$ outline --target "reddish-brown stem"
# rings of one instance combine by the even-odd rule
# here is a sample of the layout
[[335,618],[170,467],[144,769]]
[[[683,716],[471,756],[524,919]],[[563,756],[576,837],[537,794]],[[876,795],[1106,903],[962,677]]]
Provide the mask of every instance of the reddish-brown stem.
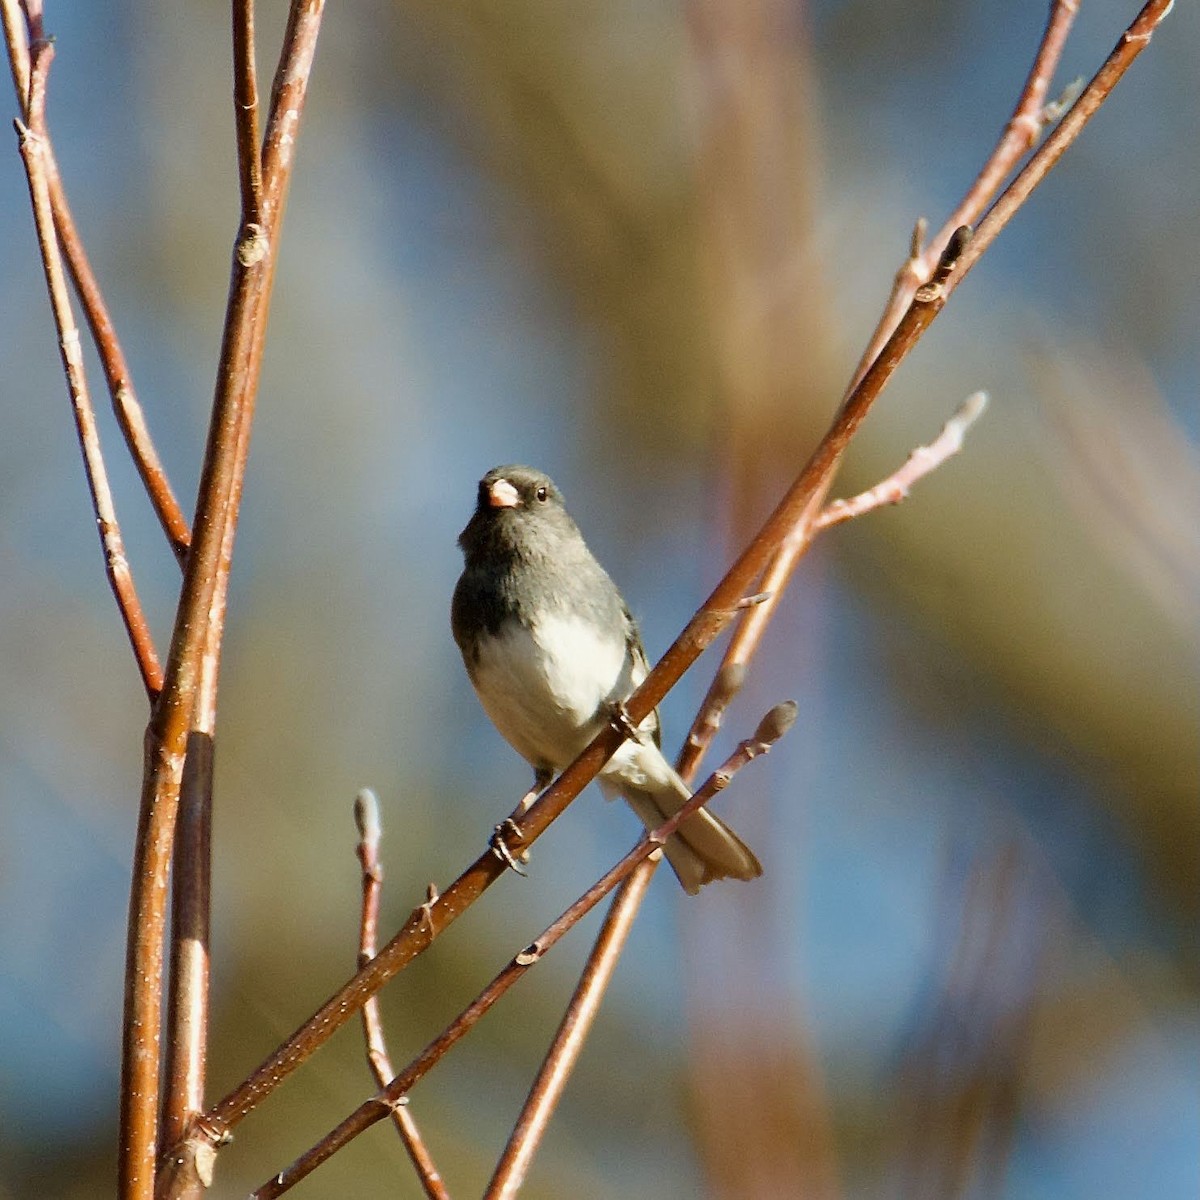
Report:
[[763,718],[753,736],[743,741],[681,809],[656,830],[644,836],[626,856],[591,887],[504,968],[462,1013],[383,1089],[359,1107],[350,1116],[292,1164],[251,1194],[258,1200],[265,1200],[287,1191],[348,1142],[385,1116],[530,968],[537,964],[562,937],[652,854],[656,853],[679,824],[726,786],[735,773],[752,760],[767,752],[793,726],[797,707],[791,700],[777,705]]
[[[42,40],[35,45],[29,76],[28,126],[17,122],[20,150],[26,173],[45,278],[59,338],[59,348],[108,577],[146,690],[153,702],[162,686],[163,672],[129,566],[111,492],[83,364],[80,336],[73,314],[51,208],[44,117],[45,82],[53,54],[53,44]],[[11,24],[6,10],[6,35]]]
[[[757,535],[625,706],[634,724],[641,722],[735,615],[768,558],[830,476],[848,442],[890,374],[911,349],[945,302],[942,288],[919,296],[870,372],[844,406],[804,470]],[[420,906],[386,946],[236,1088],[209,1110],[202,1122],[204,1136],[213,1141],[231,1130],[269,1093],[365,1003],[366,999],[404,968],[480,897],[506,867],[491,849],[475,860],[432,904]],[[621,743],[622,733],[608,725],[525,813],[514,813],[517,835],[509,838],[510,846],[532,844],[565,809]]]
[[236,520],[260,367],[274,263],[270,250],[276,239],[323,5],[315,0],[294,0],[281,59],[281,73],[287,73],[286,114],[272,113],[272,126],[288,130],[287,144],[279,147],[264,175],[263,233],[254,235],[242,228],[235,249],[212,415],[198,495],[196,518],[162,691],[149,727],[131,894],[122,1057],[120,1184],[121,1200],[149,1200],[154,1188],[160,1065],[162,968],[167,882],[185,748],[205,670],[221,635],[210,627],[214,598],[229,563],[224,551]]
[[[1000,139],[969,190],[940,232],[922,249],[923,223],[919,223],[910,258],[897,274],[889,300],[852,379],[849,394],[857,390],[872,363],[876,362],[919,288],[928,281],[954,231],[974,221],[1021,157],[1032,145],[1051,116],[1057,116],[1056,106],[1048,107],[1045,99],[1077,10],[1077,0],[1052,0],[1046,27],[1013,114]],[[720,723],[721,712],[734,696],[726,680],[743,678],[797,566],[812,542],[812,526],[823,506],[828,484],[782,542],[757,586],[772,598],[745,614],[731,638],[718,673],[685,742],[684,764],[697,767]],[[1073,120],[1065,137],[1060,123],[1017,179],[1033,168],[1036,176],[1018,203],[1005,210],[997,226],[979,231],[949,287],[955,287],[1032,189],[1079,132],[1088,117],[1077,118],[1082,95],[1067,113]],[[1146,7],[1134,22],[1152,29],[1162,17],[1169,0]],[[1103,85],[1095,106],[1102,102],[1133,56],[1129,57],[1121,71]],[[989,212],[989,219],[1014,190],[1016,179]],[[1111,63],[1111,58],[1089,87],[1090,93]],[[1157,16],[1149,16],[1151,8],[1159,9]]]
[[852,498],[834,501],[824,508],[813,524],[812,529],[814,535],[883,506],[898,504],[907,497],[912,486],[961,450],[967,430],[983,414],[988,398],[984,392],[975,392],[966,400],[929,445],[916,447],[902,467],[870,489]]
[[[362,869],[362,895],[358,966],[363,967],[376,954],[378,916],[384,872],[378,855],[381,827],[376,796],[367,788],[358,794],[355,803],[355,819],[359,834],[357,852]],[[449,1200],[449,1193],[406,1102],[398,1102],[391,1110],[393,1122],[417,1174],[425,1195],[431,1200]],[[369,1065],[378,1087],[385,1088],[395,1076],[383,1029],[378,997],[372,997],[363,1007],[361,1013]]]
[[958,227],[975,224],[1018,161],[1034,144],[1055,110],[1047,108],[1049,89],[1078,10],[1078,0],[1051,0],[1046,26],[1016,106],[997,143],[969,189],[938,233],[923,246],[923,223],[919,223],[909,258],[897,272],[890,297],[852,378],[856,382],[879,351],[918,287],[928,280],[948,240]]
[[645,859],[629,874],[617,892],[569,1004],[487,1188],[484,1200],[509,1200],[517,1194],[590,1031],[659,859]]
[[164,1144],[172,1145],[183,1136],[188,1120],[203,1109],[208,1023],[209,945],[211,866],[211,806],[213,767],[213,741],[211,735],[194,730],[188,738],[176,831],[175,863],[172,875],[172,944],[167,1025],[168,1030],[162,1127]]
[[[941,262],[941,276],[918,290],[905,314],[858,384],[851,390],[820,445],[761,529],[625,707],[634,725],[645,717],[734,616],[742,598],[756,590],[755,584],[770,559],[827,486],[844,449],[887,380],[938,314],[952,285],[964,274],[960,267],[951,280],[950,271],[965,239],[953,239]],[[419,907],[379,954],[340,989],[249,1076],[205,1115],[195,1135],[212,1145],[233,1128],[284,1079],[323,1044],[374,993],[424,950],[486,890],[505,868],[491,850],[474,861],[434,903]],[[520,845],[532,844],[616,750],[621,734],[607,727],[519,819]],[[1125,38],[1113,54],[1123,64],[1115,73],[1107,65],[1088,88],[1089,104],[1098,104],[1111,90],[1136,53]],[[1044,174],[1043,155],[1059,156],[1082,126],[1065,119],[1026,169]],[[1137,18],[1129,34],[1143,43],[1169,6],[1169,0],[1153,0]],[[1010,206],[988,231],[989,244],[1015,210]]]
[[246,225],[261,225],[262,209],[262,165],[259,141],[259,108],[255,51],[254,0],[232,0],[232,29],[234,80],[235,123],[243,220]]
[[[182,562],[191,534],[153,444],[122,350],[98,284],[73,221],[47,129],[42,128],[43,155],[54,225],[63,255],[99,355],[116,419],[153,507],[176,556]],[[16,0],[0,0],[9,59],[19,107],[26,122],[30,122],[29,103],[30,61],[25,29]],[[42,38],[39,18],[37,38]]]

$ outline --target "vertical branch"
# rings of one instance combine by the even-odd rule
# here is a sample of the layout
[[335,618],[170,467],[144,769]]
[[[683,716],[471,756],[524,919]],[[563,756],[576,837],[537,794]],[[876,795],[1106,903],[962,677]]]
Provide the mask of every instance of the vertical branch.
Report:
[[[382,833],[376,796],[370,789],[363,789],[355,799],[354,814],[359,836],[357,851],[362,870],[362,897],[358,962],[360,968],[373,958],[377,949],[377,929],[383,877],[383,869],[379,859],[379,843]],[[449,1193],[421,1135],[407,1103],[407,1097],[402,1097],[391,1110],[392,1119],[428,1200],[449,1200]],[[396,1075],[386,1044],[377,995],[364,1004],[361,1014],[370,1068],[379,1088],[385,1088]]]
[[[170,1146],[181,1140],[190,1120],[203,1110],[209,1004],[209,936],[211,897],[212,776],[220,655],[237,521],[229,520],[223,533],[216,581],[208,613],[205,647],[201,659],[196,704],[188,736],[174,851],[171,971],[167,1020],[167,1064],[163,1114],[163,1141]],[[235,134],[241,187],[242,229],[239,245],[262,235],[262,206],[253,0],[232,0],[232,32]],[[238,428],[235,459],[245,461],[250,424],[244,420]],[[240,506],[241,472],[233,480],[230,508],[236,513]],[[194,1189],[203,1182],[193,1175],[187,1186]]]
[[[46,77],[53,55],[53,45],[43,39],[35,45],[28,77],[28,125],[17,122],[20,150],[26,173],[48,292],[59,337],[59,347],[108,578],[148,696],[153,700],[162,686],[163,674],[129,566],[111,492],[83,364],[80,336],[71,305],[51,208],[46,152],[44,108]],[[14,23],[9,3],[5,3],[4,26],[11,47],[19,44],[12,33]]]
[[185,750],[205,669],[220,641],[221,631],[211,624],[214,600],[228,574],[227,537],[232,545],[258,382],[281,215],[323,7],[320,0],[294,0],[280,62],[287,69],[286,112],[272,112],[272,125],[287,129],[288,144],[278,149],[265,172],[261,231],[242,227],[235,245],[214,402],[198,495],[196,516],[162,693],[149,726],[131,893],[122,1064],[119,1179],[121,1200],[149,1200],[154,1188],[161,1043],[163,946],[167,884]]

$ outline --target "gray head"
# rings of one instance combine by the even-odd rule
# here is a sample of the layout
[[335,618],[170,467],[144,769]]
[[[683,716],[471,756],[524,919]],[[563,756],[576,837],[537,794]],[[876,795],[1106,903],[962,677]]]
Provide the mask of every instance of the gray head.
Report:
[[479,481],[476,507],[471,519],[459,537],[459,544],[468,560],[486,549],[512,549],[527,541],[531,534],[554,541],[563,536],[578,535],[578,531],[566,510],[561,492],[547,474],[527,466],[511,464],[493,468]]

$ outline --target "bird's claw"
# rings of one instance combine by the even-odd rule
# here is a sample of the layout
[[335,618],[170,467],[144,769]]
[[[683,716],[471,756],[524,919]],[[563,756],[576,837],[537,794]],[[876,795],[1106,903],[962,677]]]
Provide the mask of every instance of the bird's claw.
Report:
[[520,864],[528,861],[528,851],[524,850],[515,855],[507,842],[506,837],[512,836],[518,843],[523,836],[519,827],[512,818],[507,818],[496,826],[489,841],[489,848],[509,867],[520,876],[527,877],[527,873]]
[[609,701],[606,706],[606,717],[615,730],[625,738],[642,744],[646,739],[646,733],[635,725],[626,708],[624,701]]

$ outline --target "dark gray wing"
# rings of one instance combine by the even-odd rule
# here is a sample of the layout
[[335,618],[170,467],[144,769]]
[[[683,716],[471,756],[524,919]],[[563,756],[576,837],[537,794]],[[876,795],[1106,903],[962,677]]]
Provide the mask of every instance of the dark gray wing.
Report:
[[[649,672],[649,665],[637,623],[624,600],[621,599],[621,608],[624,622],[627,651],[635,665],[643,676]],[[652,734],[655,745],[661,749],[661,726],[657,709],[652,713],[653,721]]]

